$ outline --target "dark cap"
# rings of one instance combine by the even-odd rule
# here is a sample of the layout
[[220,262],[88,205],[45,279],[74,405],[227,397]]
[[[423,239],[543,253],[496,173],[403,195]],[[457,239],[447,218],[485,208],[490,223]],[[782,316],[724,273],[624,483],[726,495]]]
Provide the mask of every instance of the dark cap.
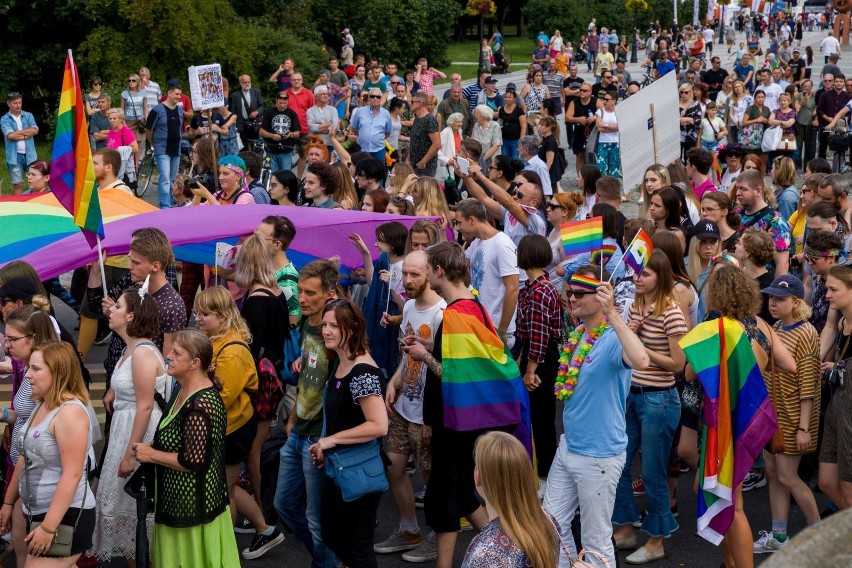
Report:
[[770,286],[761,290],[761,292],[772,296],[784,298],[791,296],[802,299],[804,295],[804,289],[802,281],[798,277],[787,274],[778,277],[772,282]]
[[17,277],[9,280],[2,286],[0,286],[0,298],[15,300],[22,300],[25,302],[31,302],[32,297],[40,293],[40,291],[36,284],[30,279],[22,277]]
[[694,226],[693,231],[693,236],[699,240],[707,238],[711,238],[719,240],[721,239],[720,235],[720,231],[716,223],[708,220],[703,220]]
[[514,92],[517,90],[514,82],[508,82],[506,86],[506,91],[510,91]]
[[729,145],[726,147],[718,149],[718,159],[723,161],[729,156],[744,157],[748,153],[747,150],[738,145],[734,144],[735,145]]
[[488,76],[484,81],[484,83],[491,84],[497,84],[498,82],[498,80],[494,77],[492,76]]
[[172,78],[167,81],[167,87],[169,88],[177,86],[180,86],[180,81],[176,78]]

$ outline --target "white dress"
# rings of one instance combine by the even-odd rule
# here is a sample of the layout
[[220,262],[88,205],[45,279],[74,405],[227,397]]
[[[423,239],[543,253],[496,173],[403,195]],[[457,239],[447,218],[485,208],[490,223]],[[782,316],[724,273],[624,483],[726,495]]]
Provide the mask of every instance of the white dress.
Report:
[[[136,546],[136,526],[137,522],[136,501],[123,490],[128,478],[117,477],[118,469],[130,438],[136,413],[136,399],[132,373],[132,353],[114,371],[111,383],[115,396],[108,448],[102,466],[96,498],[97,506],[96,510],[97,520],[91,552],[104,562],[113,557],[126,557],[135,558]],[[153,439],[162,412],[155,401],[144,438],[145,443]],[[171,379],[164,373],[156,378],[155,390],[165,396],[167,383]],[[163,365],[162,355],[153,343],[144,343],[136,347],[154,351]],[[154,519],[152,513],[147,520],[147,528],[149,543],[153,536]]]

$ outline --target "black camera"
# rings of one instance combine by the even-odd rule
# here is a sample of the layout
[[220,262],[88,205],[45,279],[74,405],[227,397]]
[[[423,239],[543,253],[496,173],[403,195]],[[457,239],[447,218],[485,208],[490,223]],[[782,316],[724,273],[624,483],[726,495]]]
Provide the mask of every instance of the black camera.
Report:
[[189,178],[184,181],[184,187],[187,191],[197,186],[203,185],[204,179],[202,176],[198,176]]

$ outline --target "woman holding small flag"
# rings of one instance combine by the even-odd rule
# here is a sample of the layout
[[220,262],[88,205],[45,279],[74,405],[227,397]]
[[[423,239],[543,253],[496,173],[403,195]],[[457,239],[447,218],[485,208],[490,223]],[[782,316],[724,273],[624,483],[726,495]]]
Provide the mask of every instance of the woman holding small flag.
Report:
[[[628,442],[625,419],[631,369],[645,369],[651,361],[640,340],[620,317],[615,307],[612,285],[597,278],[601,276],[600,267],[587,265],[579,268],[564,285],[571,313],[583,323],[570,333],[568,343],[563,347],[555,390],[556,397],[564,401],[563,421],[565,433],[560,438],[556,455],[550,471],[543,506],[557,520],[563,540],[572,554],[578,553],[569,527],[578,507],[582,518],[581,533],[584,548],[605,557],[611,566],[615,566],[615,553],[612,543],[612,517],[617,483],[625,464],[625,452]],[[567,568],[570,560],[560,553],[560,567]],[[604,270],[603,280],[611,276]],[[596,559],[591,559],[592,564],[599,565]]]
[[687,321],[676,301],[675,282],[669,259],[664,252],[655,250],[651,253],[648,263],[633,275],[637,295],[628,315],[628,326],[641,339],[651,363],[645,370],[634,370],[627,402],[626,418],[628,442],[625,466],[619,481],[612,523],[619,526],[614,535],[618,550],[636,548],[638,544],[633,522],[641,521],[633,498],[631,467],[634,458],[641,445],[642,455],[642,476],[647,494],[648,511],[641,523],[641,529],[652,537],[641,548],[626,558],[629,564],[645,564],[665,557],[663,539],[679,528],[670,506],[667,482],[667,464],[675,433],[680,417],[680,398],[675,386],[675,374],[684,368],[685,359],[678,342],[688,331]]
[[561,293],[563,281],[561,264],[564,259],[564,251],[560,229],[561,225],[574,219],[578,209],[584,202],[584,198],[579,192],[567,193],[556,193],[548,199],[547,210],[547,220],[553,227],[547,238],[552,250],[553,256],[551,262],[546,268],[550,279]]

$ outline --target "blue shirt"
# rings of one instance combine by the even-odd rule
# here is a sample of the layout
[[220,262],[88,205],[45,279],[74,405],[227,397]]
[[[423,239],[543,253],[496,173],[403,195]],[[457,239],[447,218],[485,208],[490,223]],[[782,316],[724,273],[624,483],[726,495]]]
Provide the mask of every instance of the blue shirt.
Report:
[[656,68],[658,75],[661,77],[675,70],[675,65],[671,61],[667,59],[663,59],[658,62]]
[[625,451],[627,446],[626,419],[626,402],[630,387],[632,370],[622,361],[623,349],[614,330],[610,328],[605,331],[595,343],[580,370],[578,381],[573,394],[564,404],[563,418],[565,443],[571,452],[590,457],[601,458],[616,456]]
[[366,152],[378,152],[385,149],[385,140],[387,135],[391,133],[392,129],[392,123],[389,111],[380,106],[375,116],[371,111],[371,106],[365,106],[357,109],[350,125],[358,131],[358,140],[362,150]]
[[[8,139],[8,134],[18,130],[17,124],[10,111],[5,114],[0,120],[0,128],[5,139],[5,147],[6,163],[17,164],[17,149],[18,141],[13,141]],[[38,160],[33,136],[24,141],[25,146],[26,160],[28,164]],[[22,110],[20,117],[22,127],[20,130],[25,130],[34,126],[38,131],[38,126],[32,114]]]

